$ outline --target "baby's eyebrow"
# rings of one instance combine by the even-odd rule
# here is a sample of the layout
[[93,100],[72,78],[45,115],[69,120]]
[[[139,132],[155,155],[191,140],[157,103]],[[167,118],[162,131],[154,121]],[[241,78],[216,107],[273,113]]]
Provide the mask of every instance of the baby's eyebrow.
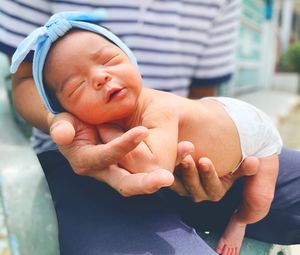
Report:
[[96,59],[103,54],[103,52],[107,51],[108,49],[112,48],[112,45],[106,45],[102,47],[98,50],[92,54],[91,58],[94,60]]

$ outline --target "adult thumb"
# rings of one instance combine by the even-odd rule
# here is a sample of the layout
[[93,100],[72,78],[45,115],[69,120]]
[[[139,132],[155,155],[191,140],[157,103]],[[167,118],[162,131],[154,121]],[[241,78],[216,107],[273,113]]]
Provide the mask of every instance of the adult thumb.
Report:
[[74,118],[71,114],[65,113],[61,113],[59,114],[58,114],[54,117],[50,127],[50,134],[54,142],[59,145],[67,145],[71,144],[74,138],[75,134],[75,116]]

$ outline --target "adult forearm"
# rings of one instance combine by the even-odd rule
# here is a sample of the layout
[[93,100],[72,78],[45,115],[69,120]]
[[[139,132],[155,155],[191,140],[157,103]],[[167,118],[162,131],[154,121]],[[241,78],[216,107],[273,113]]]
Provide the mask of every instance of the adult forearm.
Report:
[[246,224],[252,224],[257,222],[262,219],[268,214],[273,198],[273,196],[269,195],[271,196],[260,197],[259,199],[259,203],[253,203],[253,201],[250,201],[246,199],[243,201],[240,207],[236,212],[236,216],[239,222]]
[[210,96],[216,96],[217,94],[217,86],[212,84],[213,85],[201,86],[194,86],[190,87],[189,91],[189,95],[188,97],[192,99],[197,99]]
[[50,131],[49,130],[49,126],[51,118],[51,114],[47,110],[44,105],[41,99],[35,86],[34,81],[31,75],[31,64],[25,64],[21,65],[17,73],[12,76],[12,86],[13,100],[16,108],[20,115],[28,122],[33,126],[38,128],[46,132]]

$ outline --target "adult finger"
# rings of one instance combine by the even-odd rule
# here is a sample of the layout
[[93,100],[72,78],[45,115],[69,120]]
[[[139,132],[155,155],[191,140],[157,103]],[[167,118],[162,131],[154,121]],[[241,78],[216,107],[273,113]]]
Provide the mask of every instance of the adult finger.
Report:
[[180,178],[178,178],[175,174],[174,176],[174,181],[172,185],[171,184],[170,189],[177,193],[178,195],[183,196],[189,196],[189,192],[187,191]]
[[68,113],[61,113],[54,116],[50,127],[50,134],[54,142],[59,145],[66,145],[71,144],[75,136],[76,131],[77,127],[77,118],[72,115]]
[[198,171],[202,181],[202,184],[204,188],[207,195],[207,199],[213,201],[218,201],[223,197],[225,193],[222,181],[221,180],[218,176],[215,168],[211,160],[207,158],[204,157],[199,159],[198,164]]
[[107,143],[120,136],[125,133],[119,126],[112,124],[100,124],[102,125],[98,125],[97,128],[98,131],[102,141],[104,142],[102,143]]
[[194,160],[191,155],[187,155],[182,161],[180,165],[180,173],[182,181],[191,198],[192,198],[194,202],[198,202],[202,201],[206,199],[206,193],[201,183],[201,180],[195,163]]
[[125,170],[115,165],[108,170],[103,173],[100,173],[100,179],[105,182],[119,192],[121,195],[126,197],[134,195],[146,194],[150,194],[155,192],[161,188],[170,186],[174,180],[174,176],[169,171],[162,169],[158,169],[150,173],[140,173],[132,174]]
[[74,142],[70,145],[60,147],[60,149],[64,155],[68,158],[71,165],[73,169],[77,174],[82,175],[87,175],[93,177],[97,174],[97,172],[103,169],[106,169],[120,161],[126,154],[134,149],[148,134],[148,129],[141,127],[137,127],[128,131],[119,137],[106,144],[89,144],[89,141],[80,141],[80,144],[76,145]]
[[121,158],[122,158],[128,153],[133,150],[136,146],[148,136],[149,132],[147,128],[140,126],[131,129],[126,132],[120,136],[107,143],[102,145],[101,150],[99,156],[102,160],[106,162],[106,165],[110,165],[119,162]]
[[255,175],[259,169],[260,162],[258,158],[256,157],[251,156],[246,158],[245,158],[241,165],[240,165],[239,169],[232,174],[234,179],[235,180],[242,176],[248,176]]
[[[188,155],[194,152],[194,146],[191,142],[187,141],[181,141],[180,143],[179,141],[177,148],[177,153],[176,166],[174,173],[175,180],[170,188],[171,189],[179,195],[182,196],[189,196],[189,194],[181,178],[181,174],[184,170],[182,164],[182,163],[186,157]],[[176,175],[179,174],[180,178]]]
[[180,164],[186,157],[188,155],[193,153],[195,148],[194,149],[194,145],[191,142],[187,141],[182,141],[178,143],[177,149],[177,153],[176,166]]

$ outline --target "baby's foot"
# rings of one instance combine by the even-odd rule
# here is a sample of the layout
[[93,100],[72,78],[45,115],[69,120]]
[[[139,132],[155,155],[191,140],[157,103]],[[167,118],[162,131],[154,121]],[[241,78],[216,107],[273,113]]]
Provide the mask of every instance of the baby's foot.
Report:
[[233,216],[230,221],[225,230],[216,247],[216,252],[223,255],[238,255],[240,250],[245,233],[246,225],[237,221],[236,220],[234,216]]

